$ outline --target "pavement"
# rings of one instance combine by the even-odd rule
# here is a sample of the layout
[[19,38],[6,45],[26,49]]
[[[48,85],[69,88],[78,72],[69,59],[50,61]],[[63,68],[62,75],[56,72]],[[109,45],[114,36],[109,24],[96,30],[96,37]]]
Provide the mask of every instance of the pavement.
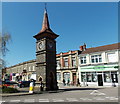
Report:
[[60,85],[59,88],[59,90],[55,91],[40,91],[39,87],[34,87],[34,93],[29,93],[29,87],[25,88],[18,88],[19,92],[17,93],[4,93],[0,94],[0,96],[5,97],[14,96],[18,96],[29,95],[38,94],[51,93],[56,93],[71,89],[88,89],[95,88],[93,89],[103,88],[107,88],[104,86],[90,86],[92,87],[88,86],[84,87],[85,86],[79,87],[81,86],[64,86]]

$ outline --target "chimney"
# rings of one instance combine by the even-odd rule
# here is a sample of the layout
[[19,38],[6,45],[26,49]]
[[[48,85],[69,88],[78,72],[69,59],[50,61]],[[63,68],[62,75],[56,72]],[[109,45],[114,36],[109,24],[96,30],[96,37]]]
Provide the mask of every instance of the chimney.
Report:
[[83,47],[83,51],[87,50],[86,49],[86,44],[84,43]]
[[83,46],[80,46],[80,51],[83,51]]

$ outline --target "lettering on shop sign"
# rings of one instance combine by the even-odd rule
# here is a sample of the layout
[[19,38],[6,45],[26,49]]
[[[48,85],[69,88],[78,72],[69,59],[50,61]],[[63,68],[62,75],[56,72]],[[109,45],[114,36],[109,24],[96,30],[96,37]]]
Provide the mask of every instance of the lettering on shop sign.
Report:
[[89,69],[100,70],[105,70],[105,68],[119,68],[119,66],[93,66],[95,67],[91,67],[87,68],[89,67],[85,68],[80,68],[84,70],[87,69],[85,70]]

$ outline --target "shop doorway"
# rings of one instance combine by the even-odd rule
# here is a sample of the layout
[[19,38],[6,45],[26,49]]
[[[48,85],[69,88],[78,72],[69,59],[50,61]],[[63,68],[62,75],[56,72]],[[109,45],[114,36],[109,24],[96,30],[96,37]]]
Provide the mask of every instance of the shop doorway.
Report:
[[68,72],[64,72],[63,77],[65,81],[65,85],[67,85],[69,79],[70,82],[70,73]]
[[102,74],[98,74],[98,86],[103,86],[103,83]]
[[73,73],[73,85],[76,85],[76,73]]

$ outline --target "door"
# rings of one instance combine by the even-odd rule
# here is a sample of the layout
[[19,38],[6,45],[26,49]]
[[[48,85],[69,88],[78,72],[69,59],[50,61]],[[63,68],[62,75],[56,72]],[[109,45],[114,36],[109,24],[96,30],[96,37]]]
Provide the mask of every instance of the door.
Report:
[[50,72],[50,78],[49,76],[50,80],[50,90],[54,90],[54,76],[52,72]]
[[66,85],[69,79],[70,81],[70,73],[68,72],[64,72],[63,76],[64,74],[65,83]]
[[102,74],[98,74],[98,86],[103,86],[103,83]]
[[76,85],[76,73],[73,73],[73,85]]

